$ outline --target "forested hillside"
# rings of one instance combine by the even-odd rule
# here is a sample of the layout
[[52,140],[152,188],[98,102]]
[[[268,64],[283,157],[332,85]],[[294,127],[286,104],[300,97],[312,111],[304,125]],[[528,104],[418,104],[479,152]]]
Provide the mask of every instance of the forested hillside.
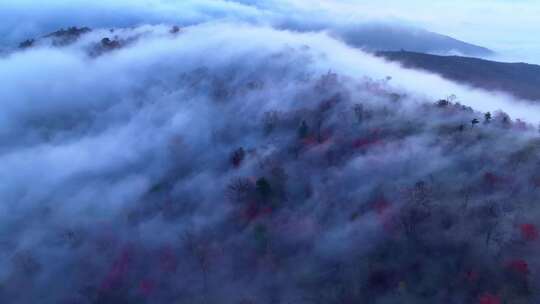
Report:
[[[12,53],[3,58],[5,86],[0,124],[0,257],[0,302],[5,303],[140,303],[253,303],[470,303],[483,304],[539,302],[539,258],[540,139],[536,127],[500,112],[485,113],[461,104],[454,98],[435,99],[394,86],[389,78],[361,77],[327,69],[322,60],[334,56],[319,45],[329,45],[327,38],[250,27],[240,28],[221,24],[184,28],[169,26],[90,31],[66,30]],[[371,56],[351,51],[364,61],[357,69],[372,68]],[[346,47],[333,41],[332,50]]]

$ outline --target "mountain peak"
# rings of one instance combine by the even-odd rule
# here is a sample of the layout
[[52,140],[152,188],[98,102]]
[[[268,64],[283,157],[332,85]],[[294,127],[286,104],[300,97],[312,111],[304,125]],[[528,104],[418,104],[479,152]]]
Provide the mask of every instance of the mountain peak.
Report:
[[339,31],[338,36],[350,45],[372,51],[395,51],[404,50],[416,52],[435,54],[458,54],[472,56],[490,56],[495,52],[487,48],[459,40],[455,38],[422,29],[403,26],[399,26],[386,24],[370,24],[364,26],[352,27]]

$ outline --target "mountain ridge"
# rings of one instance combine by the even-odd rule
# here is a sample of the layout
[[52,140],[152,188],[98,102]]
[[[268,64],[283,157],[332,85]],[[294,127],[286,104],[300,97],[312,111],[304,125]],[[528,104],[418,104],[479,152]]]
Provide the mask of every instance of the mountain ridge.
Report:
[[417,28],[401,27],[385,25],[370,25],[365,27],[346,29],[339,35],[344,41],[350,45],[372,51],[393,51],[406,50],[416,52],[435,54],[460,54],[470,56],[490,56],[495,54],[494,51],[484,47],[460,40],[450,36]]
[[531,64],[522,62],[509,63],[471,57],[457,56],[444,56],[405,51],[392,52],[386,51],[373,52],[377,56],[392,62],[398,62],[405,68],[422,70],[438,74],[444,78],[466,84],[480,89],[500,91],[508,93],[518,98],[534,101],[540,100],[540,65]]

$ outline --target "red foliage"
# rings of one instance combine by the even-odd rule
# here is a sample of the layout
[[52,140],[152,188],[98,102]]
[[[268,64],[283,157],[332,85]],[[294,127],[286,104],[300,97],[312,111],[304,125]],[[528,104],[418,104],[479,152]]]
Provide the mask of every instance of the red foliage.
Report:
[[382,215],[387,211],[390,206],[390,203],[386,200],[384,196],[382,196],[376,200],[374,204],[374,208],[376,212],[378,215]]
[[151,280],[147,279],[142,281],[141,281],[139,285],[139,289],[142,294],[146,296],[150,296],[154,291],[156,287],[154,282]]
[[375,212],[382,227],[385,232],[391,235],[395,235],[398,231],[397,229],[395,215],[390,211],[391,203],[385,198],[386,197],[382,195],[378,197],[373,201],[372,207]]
[[305,146],[309,146],[316,145],[318,143],[316,137],[314,136],[308,136],[302,140],[302,144]]
[[353,148],[358,149],[367,148],[374,145],[379,143],[380,141],[380,132],[382,132],[378,129],[375,129],[371,131],[369,135],[365,137],[359,138],[353,141]]
[[109,271],[104,279],[101,284],[101,289],[107,291],[118,287],[122,284],[124,279],[126,275],[129,270],[132,258],[131,249],[124,249],[121,253],[119,257],[114,261]]
[[524,240],[529,241],[534,241],[538,239],[540,235],[539,236],[539,232],[537,228],[534,224],[521,224],[520,227],[521,234]]
[[252,221],[262,216],[266,216],[271,215],[273,211],[272,208],[268,207],[261,207],[257,205],[257,202],[252,202],[247,206],[243,212],[242,216],[245,220],[250,221]]
[[501,304],[501,300],[500,297],[489,293],[486,293],[481,296],[480,296],[478,304]]
[[369,138],[358,138],[360,139],[356,139],[353,143],[353,147],[357,149],[364,148],[368,147],[377,143],[378,141],[377,139]]
[[479,277],[479,273],[475,271],[470,270],[466,272],[465,275],[466,280],[470,283],[473,283],[477,281]]
[[266,216],[271,215],[273,211],[272,208],[268,207],[264,207],[263,209],[262,207],[259,213],[261,216]]
[[243,218],[249,221],[251,221],[257,218],[258,214],[258,208],[255,203],[252,203],[248,205],[243,212]]
[[484,175],[484,181],[490,185],[493,186],[500,183],[504,181],[503,178],[502,178],[491,172],[486,172]]
[[516,181],[515,180],[512,176],[503,176],[497,175],[492,172],[486,172],[483,177],[485,183],[492,187],[499,186],[507,184],[507,185],[512,183]]
[[301,140],[302,144],[303,145],[307,147],[314,146],[321,144],[324,144],[330,141],[331,137],[330,133],[328,132],[324,132],[321,137],[319,142],[319,138],[316,136],[309,136]]
[[527,276],[529,273],[529,269],[528,264],[525,260],[519,259],[515,260],[513,260],[509,262],[507,266],[509,270],[515,273],[523,276]]

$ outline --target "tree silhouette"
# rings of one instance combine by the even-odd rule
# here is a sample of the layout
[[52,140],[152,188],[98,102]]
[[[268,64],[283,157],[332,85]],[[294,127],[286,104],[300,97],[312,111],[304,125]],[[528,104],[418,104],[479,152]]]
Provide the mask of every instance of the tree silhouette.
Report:
[[491,122],[492,118],[492,114],[490,112],[486,112],[484,115],[484,122],[487,123]]
[[245,157],[245,152],[243,148],[241,147],[233,151],[233,152],[230,158],[231,164],[236,168],[240,167]]
[[270,184],[267,180],[266,178],[262,177],[263,178],[259,178],[256,183],[256,190],[257,192],[263,200],[265,200],[269,199],[272,193],[271,185]]
[[298,130],[298,135],[299,139],[304,139],[308,136],[309,132],[309,128],[305,120],[303,120]]
[[175,25],[175,26],[172,27],[169,32],[172,34],[176,34],[180,32],[180,27]]
[[35,40],[33,39],[30,39],[26,40],[20,43],[19,46],[20,49],[24,49],[32,47],[35,43]]
[[364,108],[362,104],[355,104],[353,108],[356,119],[359,124],[360,124],[363,122],[364,118]]

